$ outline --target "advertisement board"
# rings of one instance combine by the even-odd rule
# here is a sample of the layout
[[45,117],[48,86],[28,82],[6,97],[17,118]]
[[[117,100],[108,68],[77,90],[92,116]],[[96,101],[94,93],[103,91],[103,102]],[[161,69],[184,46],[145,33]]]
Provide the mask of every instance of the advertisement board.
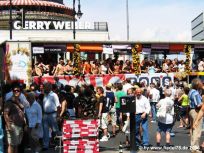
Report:
[[6,42],[6,46],[4,64],[5,77],[5,81],[20,80],[24,82],[27,86],[30,85],[31,81],[32,66],[31,65],[31,43],[29,42]]

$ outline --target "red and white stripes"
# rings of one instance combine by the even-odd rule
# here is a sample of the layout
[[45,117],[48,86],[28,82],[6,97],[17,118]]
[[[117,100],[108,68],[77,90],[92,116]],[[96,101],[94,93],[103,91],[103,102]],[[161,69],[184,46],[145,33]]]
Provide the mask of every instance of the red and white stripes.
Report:
[[[53,2],[46,1],[36,0],[12,0],[12,5],[17,6],[21,6],[25,5],[26,7],[26,5],[33,6],[44,6],[55,7],[64,9],[68,9],[69,8],[65,6],[65,5]],[[0,1],[0,6],[6,6],[10,5],[10,1],[8,0],[3,0],[5,1]]]
[[70,120],[64,121],[63,126],[63,143],[64,153],[99,153],[99,148],[98,131],[99,121],[95,119],[91,119],[89,120]]

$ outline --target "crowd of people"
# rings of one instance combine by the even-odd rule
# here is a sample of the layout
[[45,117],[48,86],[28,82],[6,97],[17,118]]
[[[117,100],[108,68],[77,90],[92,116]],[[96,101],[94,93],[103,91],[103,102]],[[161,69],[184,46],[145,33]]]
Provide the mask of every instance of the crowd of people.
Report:
[[[62,135],[62,123],[64,119],[75,119],[79,118],[83,119],[100,118],[100,127],[102,130],[102,137],[100,138],[100,142],[109,141],[110,136],[115,137],[118,130],[127,133],[130,122],[130,113],[121,113],[121,97],[127,96],[127,95],[135,97],[136,103],[135,105],[136,109],[135,116],[136,126],[135,124],[136,132],[136,145],[145,147],[150,145],[149,140],[149,124],[159,123],[156,135],[157,148],[161,146],[161,134],[163,131],[166,135],[166,147],[169,147],[171,143],[171,132],[176,120],[175,113],[179,113],[174,110],[179,107],[181,114],[179,129],[185,127],[190,129],[192,152],[197,153],[200,145],[199,141],[201,134],[202,116],[204,113],[204,108],[202,95],[203,85],[201,79],[194,79],[191,84],[191,88],[186,82],[180,82],[174,79],[174,83],[170,82],[168,86],[162,87],[159,82],[152,83],[148,86],[143,83],[133,83],[130,79],[126,79],[123,83],[112,84],[108,83],[105,87],[100,86],[96,87],[84,84],[85,85],[73,87],[68,85],[63,85],[58,82],[54,84],[47,82],[39,85],[32,83],[29,89],[25,89],[25,86],[14,81],[11,85],[7,84],[3,86],[2,97],[2,109],[5,126],[5,141],[7,145],[5,149],[9,153],[14,153],[18,152],[23,153],[27,143],[29,141],[29,146],[33,152],[38,153],[42,150],[46,150],[53,145],[53,137]],[[112,131],[108,130],[110,123],[112,127]]]
[[[133,65],[131,61],[129,60],[124,61],[117,58],[113,59],[109,58],[107,60],[101,61],[97,60],[93,61],[86,60],[82,60],[80,64],[80,72],[85,75],[94,74],[115,74],[134,73],[133,70]],[[162,63],[159,61],[151,59],[149,61],[146,57],[140,64],[140,69],[141,73],[157,73],[184,72],[185,70],[185,61],[183,60],[178,60],[176,57],[174,60],[166,59],[163,60]],[[33,75],[36,76],[42,76],[47,75],[51,76],[66,75],[70,75],[74,74],[74,65],[71,60],[67,60],[60,58],[58,63],[56,64],[50,63],[52,64],[44,64],[41,58],[38,58],[36,63],[34,63],[33,70]],[[198,60],[193,62],[192,65],[192,70],[195,71],[203,72],[204,70],[204,59],[200,59]]]

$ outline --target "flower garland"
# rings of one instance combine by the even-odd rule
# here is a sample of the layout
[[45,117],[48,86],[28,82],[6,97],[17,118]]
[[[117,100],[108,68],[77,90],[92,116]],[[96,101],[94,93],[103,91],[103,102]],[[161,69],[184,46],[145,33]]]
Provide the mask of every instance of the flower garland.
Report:
[[135,45],[132,49],[132,55],[133,65],[133,69],[135,74],[140,74],[141,73],[140,68],[140,60],[141,46],[140,44],[135,44]]
[[185,45],[184,47],[184,51],[186,56],[185,67],[185,72],[188,74],[190,74],[191,70],[190,66],[191,56],[190,58],[191,50],[192,50],[191,45]]
[[75,75],[80,75],[80,45],[79,44],[75,44],[74,47],[73,62],[74,67],[73,70]]

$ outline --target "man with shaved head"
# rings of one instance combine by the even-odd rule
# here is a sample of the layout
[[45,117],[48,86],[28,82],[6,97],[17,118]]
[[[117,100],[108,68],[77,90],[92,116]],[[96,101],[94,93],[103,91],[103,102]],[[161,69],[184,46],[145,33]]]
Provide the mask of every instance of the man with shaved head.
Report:
[[[149,146],[149,141],[148,124],[148,115],[150,112],[150,105],[149,101],[146,97],[142,95],[142,90],[141,88],[137,88],[135,91],[136,99],[136,118],[135,116],[136,122],[136,145],[139,146],[141,145],[145,147]],[[141,144],[140,142],[139,136],[140,134],[140,125],[142,126],[143,132],[143,139]]]

